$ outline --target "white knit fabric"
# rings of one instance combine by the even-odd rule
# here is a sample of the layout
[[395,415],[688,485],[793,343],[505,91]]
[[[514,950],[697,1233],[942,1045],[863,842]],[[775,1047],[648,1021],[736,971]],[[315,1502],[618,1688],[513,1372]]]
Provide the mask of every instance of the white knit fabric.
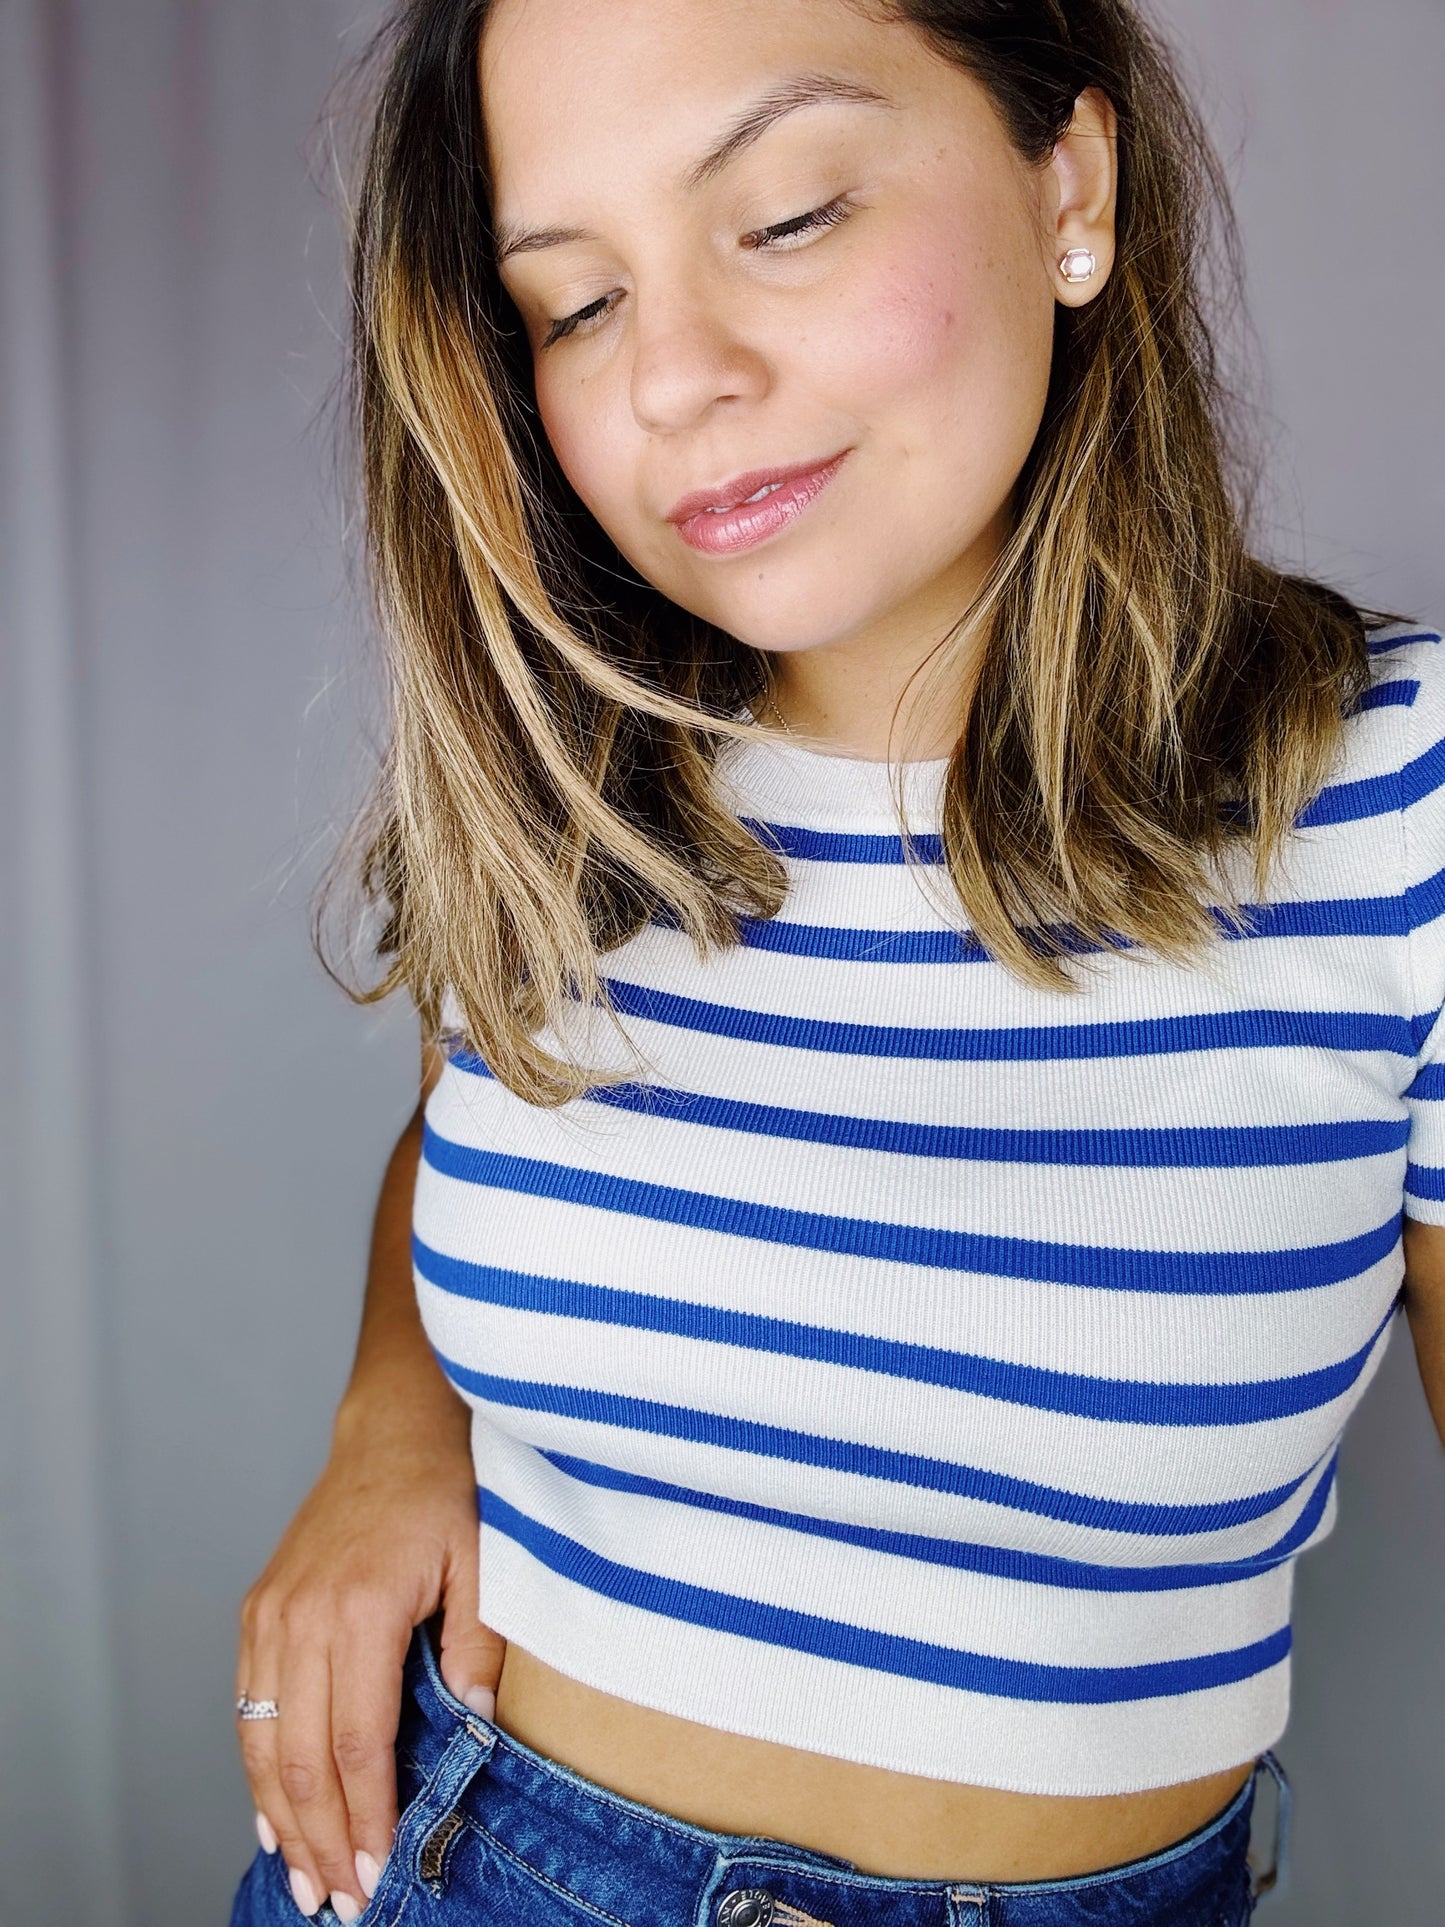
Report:
[[[1244,1762],[1277,1739],[1287,1721],[1292,1560],[1334,1525],[1336,1448],[1388,1342],[1402,1274],[1400,1214],[1445,1225],[1445,650],[1437,632],[1396,627],[1372,634],[1373,689],[1348,724],[1340,767],[1294,827],[1285,873],[1250,925],[1187,971],[1140,951],[1083,955],[1078,996],[1028,987],[981,952],[940,869],[906,866],[886,766],[806,751],[771,732],[723,752],[719,793],[784,852],[791,884],[782,913],[702,963],[684,933],[656,922],[603,960],[636,1059],[600,1019],[576,1037],[598,1063],[633,1065],[631,1084],[550,1110],[526,1105],[459,1049],[430,1098],[413,1221],[419,1310],[443,1368],[474,1410],[482,1617],[506,1637],[593,1687],[708,1725],[916,1775],[1044,1794],[1112,1794],[1183,1781]],[[911,827],[935,856],[942,761],[907,765]]]

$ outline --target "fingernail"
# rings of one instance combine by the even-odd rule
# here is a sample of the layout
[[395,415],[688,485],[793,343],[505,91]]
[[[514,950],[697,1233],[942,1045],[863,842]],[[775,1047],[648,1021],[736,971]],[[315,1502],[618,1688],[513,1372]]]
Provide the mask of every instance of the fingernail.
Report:
[[289,1881],[296,1904],[303,1915],[310,1916],[317,1912],[321,1903],[306,1874],[298,1868],[292,1868],[289,1873]]
[[373,1856],[364,1851],[358,1851],[355,1855],[355,1864],[359,1883],[368,1900],[374,1895],[380,1876],[380,1866]]
[[352,1922],[358,1918],[362,1910],[350,1896],[344,1892],[333,1892],[330,1896],[330,1904],[338,1919],[344,1922]]
[[465,1704],[485,1719],[492,1720],[495,1712],[495,1692],[480,1686],[474,1686],[467,1689],[462,1697]]
[[257,1809],[255,1816],[257,1833],[263,1850],[268,1854],[274,1854],[278,1849],[278,1839],[264,1813]]

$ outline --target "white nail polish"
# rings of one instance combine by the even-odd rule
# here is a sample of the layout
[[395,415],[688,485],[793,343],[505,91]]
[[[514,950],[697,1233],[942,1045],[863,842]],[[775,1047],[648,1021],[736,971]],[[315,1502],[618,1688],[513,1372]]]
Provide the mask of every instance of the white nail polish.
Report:
[[278,1839],[264,1813],[257,1809],[255,1816],[256,1828],[262,1849],[268,1854],[274,1854],[278,1849]]
[[344,1892],[333,1892],[330,1896],[330,1905],[340,1921],[347,1923],[355,1921],[359,1916],[362,1910],[350,1896]]
[[495,1696],[494,1692],[479,1686],[472,1686],[462,1696],[464,1703],[481,1716],[489,1721],[495,1717]]
[[303,1915],[310,1917],[318,1911],[321,1903],[306,1874],[301,1869],[290,1869],[289,1874],[289,1881],[296,1904]]
[[375,1858],[365,1851],[356,1851],[355,1860],[358,1882],[369,1901],[374,1894],[379,1881],[381,1868]]

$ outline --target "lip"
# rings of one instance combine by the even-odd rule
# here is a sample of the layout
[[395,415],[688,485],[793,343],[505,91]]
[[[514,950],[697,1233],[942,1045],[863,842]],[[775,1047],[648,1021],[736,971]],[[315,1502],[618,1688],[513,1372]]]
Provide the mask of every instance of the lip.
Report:
[[[680,499],[667,516],[690,546],[708,553],[729,553],[756,545],[789,524],[829,483],[851,449],[847,448],[819,462],[750,471],[714,488],[696,491]],[[744,499],[766,485],[774,491],[753,504]],[[718,504],[728,504],[727,509],[717,512]]]

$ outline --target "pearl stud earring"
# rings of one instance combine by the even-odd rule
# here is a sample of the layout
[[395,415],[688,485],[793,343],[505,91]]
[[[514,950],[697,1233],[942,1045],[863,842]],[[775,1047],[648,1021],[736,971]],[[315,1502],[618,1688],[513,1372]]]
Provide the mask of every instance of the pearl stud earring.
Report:
[[1096,273],[1097,263],[1096,258],[1092,251],[1083,247],[1069,249],[1059,262],[1060,271],[1066,280],[1076,283],[1087,281]]

